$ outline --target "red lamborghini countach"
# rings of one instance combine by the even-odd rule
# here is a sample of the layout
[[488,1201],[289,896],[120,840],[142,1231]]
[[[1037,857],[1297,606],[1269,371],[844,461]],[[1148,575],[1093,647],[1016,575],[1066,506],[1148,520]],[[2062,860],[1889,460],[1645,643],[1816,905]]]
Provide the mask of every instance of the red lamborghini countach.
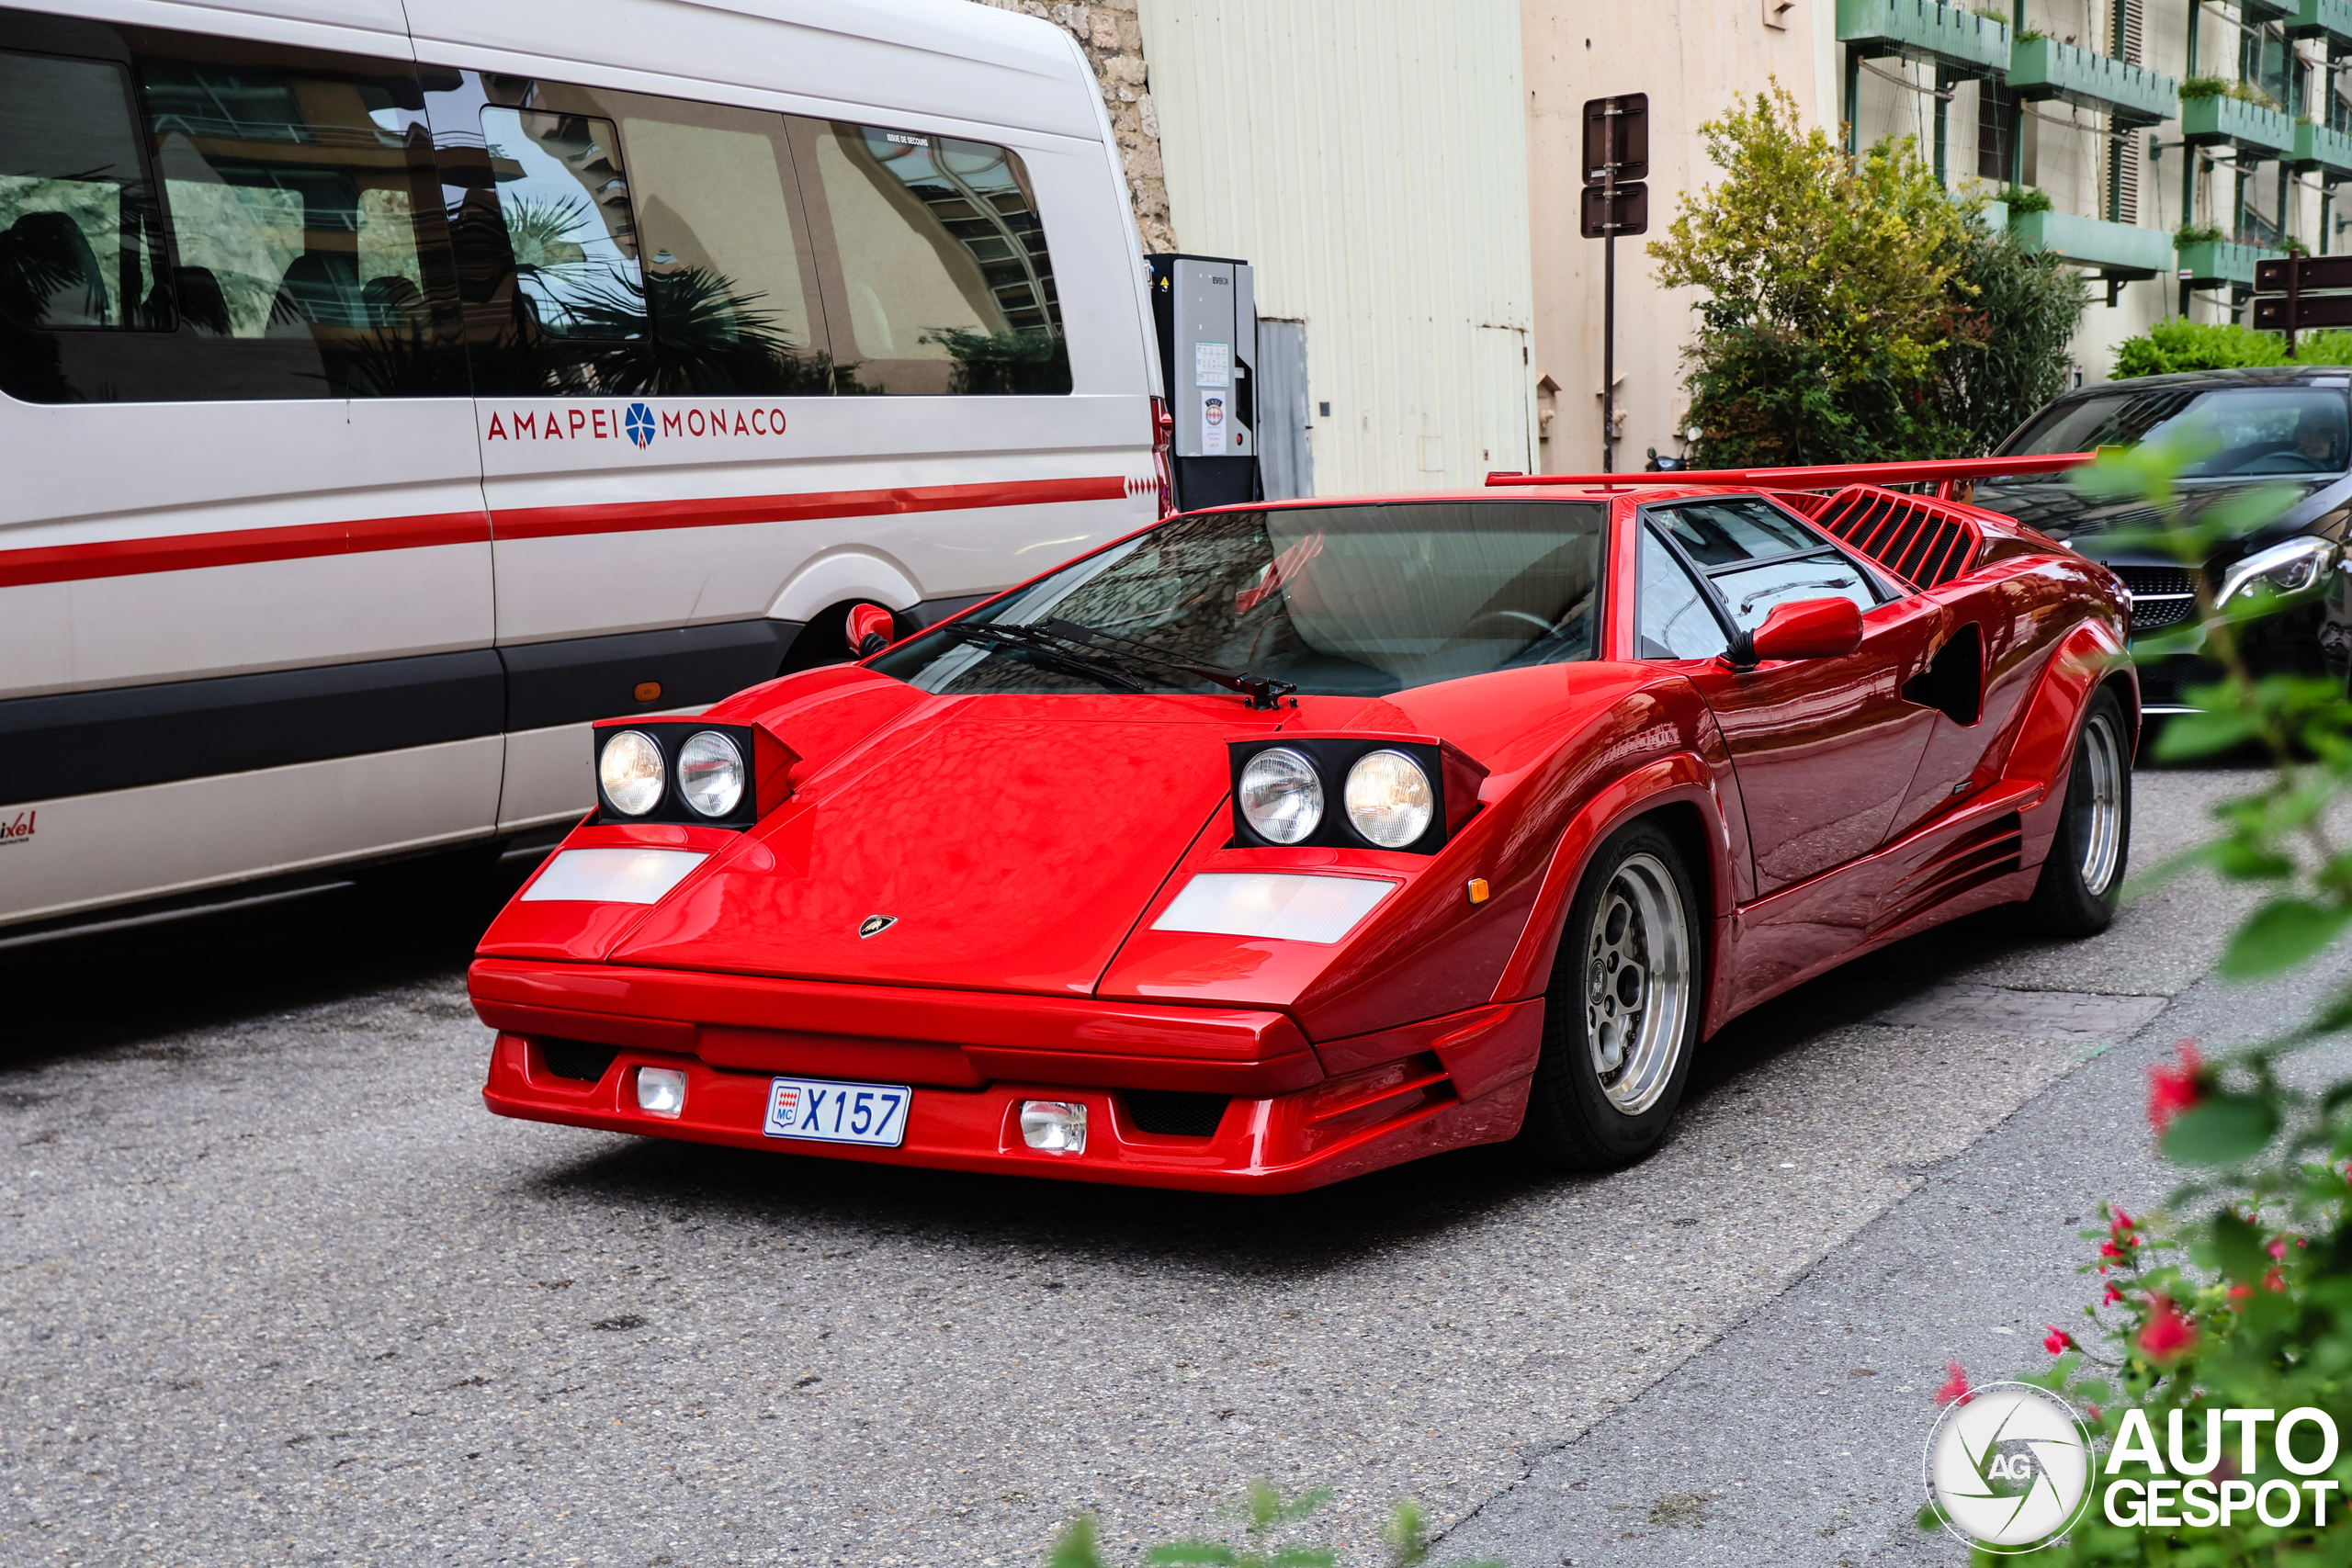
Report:
[[1743,1010],[1872,948],[1991,905],[2027,903],[2044,930],[2084,935],[2107,924],[2125,870],[2138,695],[2123,650],[2127,594],[2108,570],[1995,513],[1863,484],[1807,492],[1796,471],[1756,485],[1504,487],[1456,497],[1278,503],[1176,515],[852,664],[797,673],[738,694],[695,719],[613,720],[594,734],[600,803],[496,919],[469,973],[474,1007],[497,1033],[484,1098],[504,1116],[863,1161],[1199,1189],[1292,1191],[1459,1146],[1514,1139],[1538,1158],[1589,1168],[1634,1161],[1660,1142],[1702,1041]]

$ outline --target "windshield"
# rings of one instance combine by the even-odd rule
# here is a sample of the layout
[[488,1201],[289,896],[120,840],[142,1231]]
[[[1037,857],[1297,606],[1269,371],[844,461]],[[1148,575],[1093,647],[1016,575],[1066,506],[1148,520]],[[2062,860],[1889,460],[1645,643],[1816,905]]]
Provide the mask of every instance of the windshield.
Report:
[[[1184,516],[1077,562],[957,623],[945,624],[876,659],[872,667],[932,693],[1157,691],[1215,692],[1227,688],[1165,662],[1171,660],[1293,684],[1302,693],[1373,695],[1510,667],[1589,659],[1593,649],[1605,509],[1594,503],[1476,501],[1288,509]],[[1011,628],[1039,628],[1024,640]]]
[[2177,387],[2114,392],[2051,407],[2008,445],[2004,455],[2038,455],[2089,451],[2103,446],[2132,445],[2163,435],[2187,435],[2216,448],[2184,469],[2184,477],[2248,477],[2339,473],[2352,461],[2352,429],[2344,391],[2308,385],[2264,388],[2202,389]]

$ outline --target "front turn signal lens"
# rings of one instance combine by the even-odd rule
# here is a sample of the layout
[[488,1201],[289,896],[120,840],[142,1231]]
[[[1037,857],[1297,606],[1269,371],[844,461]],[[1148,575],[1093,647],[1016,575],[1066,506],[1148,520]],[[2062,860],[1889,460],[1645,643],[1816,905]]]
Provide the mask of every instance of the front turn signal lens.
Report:
[[623,729],[609,737],[598,757],[598,783],[606,803],[624,816],[641,817],[653,810],[662,801],[665,784],[665,766],[661,748],[649,735],[635,729]]

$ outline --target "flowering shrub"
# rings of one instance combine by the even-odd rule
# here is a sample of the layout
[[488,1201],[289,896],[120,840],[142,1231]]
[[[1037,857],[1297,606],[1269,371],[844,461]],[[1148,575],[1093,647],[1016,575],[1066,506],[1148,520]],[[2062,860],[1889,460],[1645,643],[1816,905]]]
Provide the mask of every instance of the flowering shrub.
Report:
[[[2352,1024],[2352,986],[2340,982],[2315,1016],[2294,1033],[2208,1057],[2189,1040],[2151,1070],[2146,1115],[2162,1154],[2188,1176],[2163,1213],[2144,1220],[2104,1204],[2085,1269],[2101,1289],[2079,1336],[2052,1325],[2041,1345],[2052,1359],[2022,1379],[2059,1392],[2084,1412],[2103,1451],[2089,1507],[2070,1536],[2035,1554],[2038,1562],[2219,1568],[2273,1563],[2352,1564],[2352,1079],[2312,1092],[2283,1082],[2278,1068],[2290,1053]],[[2273,600],[2218,612],[2196,572],[2199,623],[2140,649],[2143,656],[2198,649],[2221,664],[2225,680],[2188,694],[2199,711],[2171,722],[2154,747],[2159,757],[2196,757],[2254,743],[2268,750],[2274,768],[2264,787],[2218,807],[2222,835],[2156,872],[2157,876],[2199,864],[2274,890],[2232,937],[2220,966],[2225,977],[2275,975],[2322,956],[2352,921],[2352,852],[2329,837],[2329,808],[2352,794],[2352,703],[2341,681],[2252,674],[2239,652],[2234,626],[2276,607]],[[2108,498],[2137,493],[2170,525],[2145,538],[2195,566],[2225,534],[2252,531],[2279,514],[2277,497],[2240,497],[2183,522],[2172,483],[2191,450],[2177,445],[2144,447],[2104,460],[2077,481]],[[1968,1398],[1967,1377],[1957,1364],[1937,1402]],[[2330,1417],[2339,1437],[2326,1439],[2312,1412]]]

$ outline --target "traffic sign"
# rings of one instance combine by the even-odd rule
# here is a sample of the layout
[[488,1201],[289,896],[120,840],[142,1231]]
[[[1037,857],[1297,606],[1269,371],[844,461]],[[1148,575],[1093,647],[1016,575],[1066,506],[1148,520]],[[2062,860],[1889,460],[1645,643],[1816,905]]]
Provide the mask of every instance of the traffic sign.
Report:
[[2256,289],[2262,294],[2352,288],[2352,255],[2332,255],[2328,256],[2286,257],[2259,260],[2256,271]]
[[2255,299],[2253,325],[2260,330],[2334,328],[2352,326],[2352,294],[2290,297],[2266,297]]
[[1587,100],[1583,110],[1583,180],[1589,186],[1643,181],[1647,176],[1647,96],[1644,93]]
[[1645,185],[1634,184],[1611,186],[1586,186],[1582,192],[1581,233],[1586,239],[1639,235],[1647,231],[1647,192]]

